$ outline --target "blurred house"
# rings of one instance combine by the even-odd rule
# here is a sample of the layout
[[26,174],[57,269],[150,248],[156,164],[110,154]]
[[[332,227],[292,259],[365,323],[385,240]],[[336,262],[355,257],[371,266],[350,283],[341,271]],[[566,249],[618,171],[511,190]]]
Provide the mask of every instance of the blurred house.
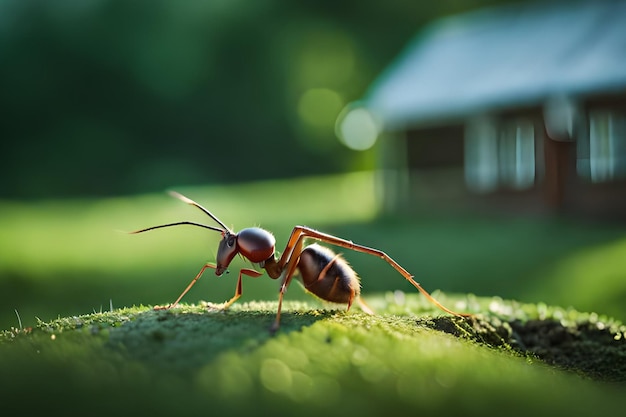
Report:
[[408,209],[467,208],[575,213],[598,217],[612,216],[626,219],[626,2],[615,0],[588,1],[537,2],[484,10],[443,19],[426,28],[373,84],[361,104],[381,122],[381,164],[385,175],[384,200],[390,210]]

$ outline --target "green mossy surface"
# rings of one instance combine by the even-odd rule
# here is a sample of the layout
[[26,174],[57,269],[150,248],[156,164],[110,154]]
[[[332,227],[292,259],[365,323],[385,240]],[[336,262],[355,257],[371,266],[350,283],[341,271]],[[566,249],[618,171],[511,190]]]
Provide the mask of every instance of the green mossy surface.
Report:
[[6,412],[63,412],[67,415],[173,414],[282,415],[346,415],[378,416],[386,413],[420,415],[526,415],[594,415],[623,412],[622,398],[626,391],[626,328],[618,321],[593,314],[543,305],[524,304],[493,298],[436,296],[451,307],[477,313],[473,318],[465,319],[439,314],[417,295],[398,292],[366,298],[379,314],[371,316],[357,310],[348,312],[315,301],[286,303],[280,331],[273,337],[268,331],[276,312],[277,302],[254,302],[234,305],[227,312],[212,304],[186,305],[167,311],[154,311],[148,305],[41,322],[31,329],[8,329],[0,335],[0,383]]

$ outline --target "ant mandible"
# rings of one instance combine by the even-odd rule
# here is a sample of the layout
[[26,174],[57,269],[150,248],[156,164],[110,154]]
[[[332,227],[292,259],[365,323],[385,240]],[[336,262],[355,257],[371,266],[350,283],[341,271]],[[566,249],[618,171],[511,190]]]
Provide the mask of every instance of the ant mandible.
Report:
[[[220,277],[227,269],[234,257],[238,254],[265,269],[271,279],[283,278],[280,287],[277,314],[270,331],[273,333],[279,329],[283,297],[297,268],[300,272],[300,278],[306,290],[324,300],[336,303],[347,304],[348,311],[355,299],[366,313],[373,314],[372,310],[360,299],[360,282],[356,273],[341,256],[327,248],[314,243],[304,248],[304,239],[311,239],[379,257],[387,262],[438,308],[452,315],[466,317],[472,314],[454,312],[441,304],[435,299],[414,280],[412,275],[384,252],[380,250],[356,244],[350,241],[303,226],[295,226],[280,259],[275,256],[275,238],[270,232],[258,227],[245,228],[236,234],[208,210],[194,201],[176,192],[169,192],[172,196],[201,210],[222,227],[216,227],[188,221],[184,221],[155,226],[135,231],[129,233],[136,234],[160,228],[182,225],[190,225],[205,228],[221,233],[222,239],[219,243],[216,259],[216,264],[206,263],[192,281],[172,304],[164,307],[155,307],[155,309],[168,309],[175,307],[202,275],[207,268],[215,269],[215,274]],[[225,310],[242,295],[242,275],[257,278],[263,274],[253,269],[242,268],[239,272],[235,295],[222,306]]]

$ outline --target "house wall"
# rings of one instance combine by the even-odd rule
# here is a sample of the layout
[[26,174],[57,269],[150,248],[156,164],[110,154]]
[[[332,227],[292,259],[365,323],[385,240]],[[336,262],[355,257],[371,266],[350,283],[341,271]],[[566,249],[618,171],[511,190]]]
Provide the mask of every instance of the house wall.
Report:
[[[472,157],[471,146],[477,146],[469,137],[473,120],[443,126],[409,130],[395,140],[397,155],[403,155],[406,176],[396,189],[396,201],[402,201],[395,210],[415,213],[431,210],[492,211],[504,213],[575,214],[591,217],[622,218],[626,220],[626,137],[626,101],[595,100],[585,104],[568,137],[556,137],[553,129],[551,138],[546,126],[543,109],[538,107],[512,110],[489,117],[486,126],[492,129],[480,130],[480,135],[491,134],[494,150],[486,153],[494,159],[488,165],[477,168],[490,179],[481,190],[467,178],[471,173]],[[602,111],[622,117],[623,131],[614,132],[613,145],[619,150],[623,149],[623,178],[611,178],[599,181],[584,174],[585,158],[585,146],[589,147],[590,114],[596,118],[595,124],[608,120]],[[532,131],[533,154],[533,178],[529,177],[528,166],[510,166],[520,163],[520,147],[516,145],[522,128],[525,135]],[[602,142],[591,146],[602,150],[607,146]],[[523,173],[521,180],[510,173]],[[603,163],[601,159],[595,165]]]
[[579,183],[576,172],[576,148],[574,140],[555,140],[550,138],[543,127],[543,137],[542,137],[544,152],[544,163],[543,167],[544,173],[542,180],[538,184],[542,191],[543,201],[547,211],[555,213],[566,211],[577,204],[577,190]]
[[[545,134],[541,110],[535,107],[513,109],[484,116],[470,118],[466,121],[465,136],[465,163],[466,181],[470,189],[469,198],[472,207],[483,212],[494,212],[504,214],[543,214],[548,210],[544,203],[546,190],[544,188],[545,180],[550,177],[550,172],[546,171]],[[492,149],[491,160],[481,162],[491,168],[491,180],[486,187],[478,188],[470,182],[471,164],[477,164],[472,159],[472,146],[477,146],[472,137],[476,124],[483,125],[478,134],[490,136]]]
[[[534,212],[543,210],[540,188],[535,185],[535,180],[531,178],[531,184],[520,189],[519,183],[515,186],[498,177],[504,175],[500,170],[506,170],[506,163],[501,161],[488,162],[489,166],[479,166],[475,168],[489,176],[495,176],[492,181],[501,181],[492,187],[478,191],[472,184],[468,184],[468,164],[472,163],[468,155],[468,122],[409,130],[405,136],[405,142],[399,146],[406,146],[406,152],[408,176],[407,189],[411,197],[408,201],[408,211],[418,213],[423,210],[480,211],[518,212],[523,211]],[[503,115],[493,120],[495,125],[514,129],[516,120],[523,120],[527,125],[535,120],[526,112],[518,112],[513,114]],[[535,144],[533,157],[535,161],[543,162],[542,146]],[[543,173],[542,168],[532,172],[536,179]],[[498,154],[497,143],[493,143],[495,147],[494,151]]]
[[463,173],[464,146],[463,137],[463,125],[453,125],[410,130],[405,134],[406,163],[408,172],[407,179],[407,190],[410,197],[406,199],[405,210],[411,213],[418,213],[433,210],[444,210],[454,208],[466,201],[468,196]]
[[582,102],[574,139],[570,147],[568,178],[564,185],[562,211],[587,217],[626,220],[626,93],[594,97]]

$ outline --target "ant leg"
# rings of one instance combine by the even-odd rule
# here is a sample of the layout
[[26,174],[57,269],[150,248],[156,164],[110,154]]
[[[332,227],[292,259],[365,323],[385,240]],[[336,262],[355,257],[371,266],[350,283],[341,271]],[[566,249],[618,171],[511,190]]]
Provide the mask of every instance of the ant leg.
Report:
[[280,321],[282,305],[283,298],[284,292],[283,287],[282,285],[279,294],[279,296],[277,314],[273,323],[269,330],[271,335],[275,334],[278,329],[279,329],[280,325]]
[[259,277],[263,274],[255,270],[251,269],[244,268],[240,270],[239,274],[235,293],[233,297],[224,304],[223,309],[225,310],[229,308],[242,294],[242,275],[246,275],[255,278]]
[[456,316],[467,317],[471,317],[473,314],[465,313],[459,313],[451,310],[441,304],[434,298],[414,280],[412,275],[384,252],[380,250],[356,244],[351,241],[347,240],[306,227],[302,226],[295,226],[282,258],[279,260],[283,263],[283,259],[288,251],[292,250],[293,240],[301,241],[302,238],[307,237],[338,246],[364,253],[376,256],[384,260],[397,271],[433,304],[443,311]]
[[295,226],[293,229],[287,244],[278,263],[282,269],[292,259],[292,255],[297,246],[298,245],[302,246],[303,241],[302,237],[303,231],[303,226]]
[[[288,245],[279,262],[285,274],[282,281],[279,292],[278,308],[275,320],[270,329],[270,333],[273,334],[277,331],[280,326],[280,322],[283,298],[286,291],[290,283],[298,263],[299,263],[299,258],[302,251],[304,236],[299,235],[293,243],[295,228],[288,244]],[[287,258],[288,259],[286,267],[284,263]]]
[[[242,293],[242,274],[255,278],[261,276],[263,273],[250,269],[244,268],[240,270],[235,294],[232,298],[225,303],[223,309],[226,309],[240,297]],[[172,308],[176,307],[185,294],[189,291],[202,275],[207,268],[215,269],[216,265],[212,263],[206,263],[199,272],[177,299],[176,301],[167,306],[155,306],[153,310],[163,310]]]
[[212,263],[206,263],[200,271],[176,300],[176,301],[172,303],[167,306],[155,306],[153,310],[165,310],[170,309],[176,307],[185,294],[189,291],[202,275],[207,268],[215,269],[216,265]]
[[367,305],[363,299],[359,296],[357,299],[359,306],[364,313],[371,315],[375,315],[375,313],[373,309]]
[[279,329],[280,325],[280,321],[284,294],[291,280],[291,275],[285,275],[285,278],[282,283],[279,292],[279,296],[277,312],[275,319],[272,325],[269,330],[272,335]]
[[[298,265],[300,261],[300,256],[303,250],[303,242],[306,237],[303,233],[296,234],[296,228],[292,233],[292,237],[285,252],[290,254],[287,263],[284,268],[285,274],[280,288],[277,314],[274,322],[270,329],[270,333],[273,334],[279,329],[283,298]],[[334,262],[342,255],[336,254],[334,257],[320,272],[317,278],[322,280]],[[347,310],[349,310],[355,297],[354,290],[347,304]],[[284,254],[280,261],[284,263]],[[295,242],[293,241],[295,235]]]

